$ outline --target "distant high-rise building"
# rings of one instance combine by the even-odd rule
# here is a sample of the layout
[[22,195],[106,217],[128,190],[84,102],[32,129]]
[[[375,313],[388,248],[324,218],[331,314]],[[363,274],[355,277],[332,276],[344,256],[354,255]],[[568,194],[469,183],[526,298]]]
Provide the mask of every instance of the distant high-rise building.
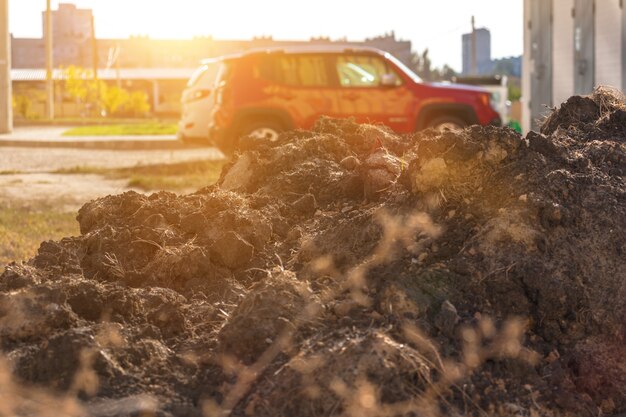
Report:
[[462,34],[462,55],[463,60],[462,73],[465,75],[486,75],[490,74],[492,70],[491,49],[491,38],[490,31],[485,28],[475,29],[476,35],[476,68],[474,73],[472,66],[472,41],[473,37],[472,33]]

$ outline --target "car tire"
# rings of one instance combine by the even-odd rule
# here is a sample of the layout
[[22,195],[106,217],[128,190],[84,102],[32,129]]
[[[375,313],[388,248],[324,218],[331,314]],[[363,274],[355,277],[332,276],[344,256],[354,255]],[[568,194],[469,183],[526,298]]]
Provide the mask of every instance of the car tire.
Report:
[[257,120],[245,124],[230,144],[232,148],[228,150],[231,154],[236,150],[243,150],[252,149],[259,145],[259,142],[264,142],[269,143],[276,142],[279,138],[280,133],[286,129],[278,122],[271,120]]
[[432,128],[438,131],[442,132],[446,130],[456,131],[464,129],[468,125],[465,121],[457,117],[453,116],[441,116],[433,119],[427,125],[428,128]]
[[280,134],[284,129],[282,125],[272,120],[257,120],[259,121],[254,121],[247,124],[241,129],[239,136],[240,138],[245,137],[254,140],[261,140],[271,142],[276,142]]

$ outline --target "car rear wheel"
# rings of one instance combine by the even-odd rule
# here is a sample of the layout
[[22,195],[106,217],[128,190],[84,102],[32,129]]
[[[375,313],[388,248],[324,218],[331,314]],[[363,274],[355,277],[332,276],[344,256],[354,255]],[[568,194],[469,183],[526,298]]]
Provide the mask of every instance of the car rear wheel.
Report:
[[452,131],[456,131],[461,130],[468,125],[461,119],[457,117],[451,116],[443,116],[434,119],[428,123],[428,127],[429,127],[441,132],[448,130]]

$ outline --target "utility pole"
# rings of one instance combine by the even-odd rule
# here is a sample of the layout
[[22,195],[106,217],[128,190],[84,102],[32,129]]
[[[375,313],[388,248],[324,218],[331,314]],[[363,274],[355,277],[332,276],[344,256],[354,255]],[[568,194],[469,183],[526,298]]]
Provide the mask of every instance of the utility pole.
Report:
[[99,115],[103,115],[103,111],[100,105],[103,92],[101,83],[97,80],[99,79],[98,72],[98,55],[97,42],[95,32],[95,19],[92,13],[91,20],[91,33],[92,55],[93,77],[97,90],[97,98],[95,103],[96,110]]
[[98,81],[98,55],[97,42],[95,32],[95,19],[93,15],[91,17],[91,31],[92,53],[92,58],[93,72],[94,80]]
[[121,51],[119,43],[118,44],[117,42],[115,52],[116,50],[115,59],[116,73],[117,87],[121,89],[122,85],[121,81],[120,60],[120,55]]
[[477,75],[478,71],[477,70],[477,37],[475,25],[475,18],[476,17],[472,16],[471,21],[472,30],[471,39],[471,63],[470,67],[471,71],[471,75]]
[[45,21],[45,31],[44,36],[45,40],[46,82],[46,112],[47,118],[51,120],[54,119],[54,109],[55,111],[54,94],[53,67],[53,32],[52,23],[51,4],[51,0],[47,0],[46,4]]
[[11,51],[10,53],[11,41],[8,25],[9,21],[8,16],[8,0],[0,0],[0,133],[10,133],[12,130],[12,89],[10,73],[11,67]]

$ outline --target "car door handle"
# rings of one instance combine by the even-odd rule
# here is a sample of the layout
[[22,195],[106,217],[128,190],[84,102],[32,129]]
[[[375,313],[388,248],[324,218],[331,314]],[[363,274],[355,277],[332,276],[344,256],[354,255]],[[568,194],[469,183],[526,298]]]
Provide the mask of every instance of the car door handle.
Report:
[[341,98],[346,99],[352,101],[353,101],[359,98],[359,94],[355,92],[351,92],[347,93],[343,93]]

